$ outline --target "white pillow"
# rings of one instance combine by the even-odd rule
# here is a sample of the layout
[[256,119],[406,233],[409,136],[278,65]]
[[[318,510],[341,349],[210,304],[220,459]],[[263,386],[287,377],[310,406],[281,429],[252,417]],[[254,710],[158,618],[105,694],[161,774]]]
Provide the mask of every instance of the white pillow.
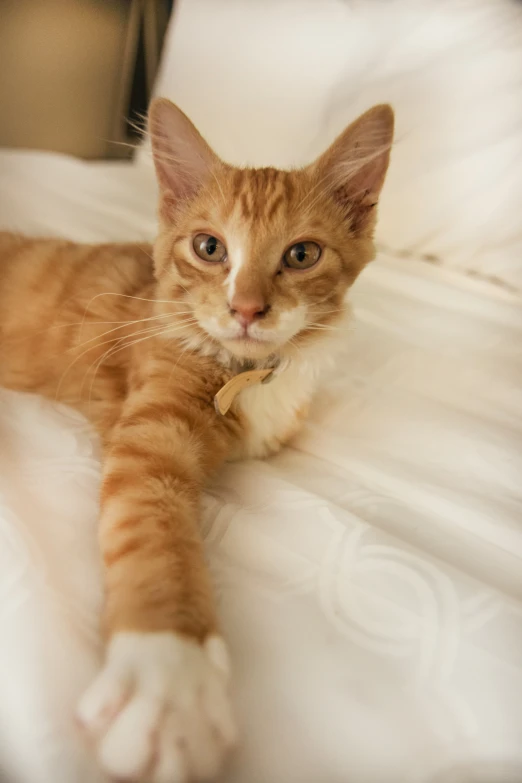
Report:
[[168,33],[156,93],[169,97],[181,106],[222,156],[232,162],[284,166],[306,163],[319,153],[352,118],[375,102],[392,102],[397,112],[396,146],[381,205],[378,241],[396,252],[423,254],[454,267],[497,279],[522,291],[522,232],[520,221],[522,198],[522,7],[514,0],[360,0],[356,2],[292,0],[188,0],[178,3]]

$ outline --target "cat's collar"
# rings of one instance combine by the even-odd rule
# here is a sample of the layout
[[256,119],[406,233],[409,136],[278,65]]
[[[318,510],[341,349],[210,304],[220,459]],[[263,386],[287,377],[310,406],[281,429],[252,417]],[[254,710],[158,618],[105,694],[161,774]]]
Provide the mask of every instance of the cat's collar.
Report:
[[285,370],[289,363],[288,359],[278,359],[268,362],[266,367],[260,368],[256,368],[253,363],[246,363],[241,366],[249,368],[240,370],[218,391],[214,397],[214,406],[218,414],[222,415],[226,415],[235,399],[245,388],[259,384],[267,384]]

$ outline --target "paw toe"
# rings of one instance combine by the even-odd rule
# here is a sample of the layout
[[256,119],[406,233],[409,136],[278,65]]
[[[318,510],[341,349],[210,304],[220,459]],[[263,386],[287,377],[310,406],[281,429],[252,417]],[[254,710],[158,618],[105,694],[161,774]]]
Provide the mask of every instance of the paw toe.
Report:
[[128,689],[124,680],[114,677],[109,671],[104,671],[84,694],[78,705],[76,712],[76,717],[80,725],[91,735],[95,737],[104,731],[122,707],[127,697]]
[[101,741],[99,747],[99,761],[107,773],[117,778],[132,781],[142,779],[154,763],[154,757],[157,752],[158,732],[161,709],[159,703],[137,695],[129,703],[121,713],[114,721]]

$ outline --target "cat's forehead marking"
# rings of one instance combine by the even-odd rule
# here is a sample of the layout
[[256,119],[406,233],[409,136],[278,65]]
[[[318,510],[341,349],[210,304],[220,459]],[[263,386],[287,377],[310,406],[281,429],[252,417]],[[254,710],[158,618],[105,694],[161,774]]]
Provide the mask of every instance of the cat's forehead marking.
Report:
[[247,267],[259,261],[258,254],[263,246],[273,238],[274,234],[278,235],[287,216],[289,203],[294,193],[293,174],[275,169],[238,169],[234,171],[231,182],[232,208],[225,223],[225,230],[230,270],[225,283],[229,302],[236,292],[239,278],[243,277]]
[[293,180],[296,175],[291,173],[272,168],[264,168],[262,169],[238,169],[233,173],[231,190],[232,202],[232,212],[246,222],[267,225],[286,209],[292,198],[295,188]]
[[236,284],[237,278],[241,270],[246,264],[250,254],[250,247],[248,233],[246,230],[241,231],[239,226],[233,223],[227,241],[228,259],[230,270],[226,280],[227,291],[229,301],[231,301],[236,291]]

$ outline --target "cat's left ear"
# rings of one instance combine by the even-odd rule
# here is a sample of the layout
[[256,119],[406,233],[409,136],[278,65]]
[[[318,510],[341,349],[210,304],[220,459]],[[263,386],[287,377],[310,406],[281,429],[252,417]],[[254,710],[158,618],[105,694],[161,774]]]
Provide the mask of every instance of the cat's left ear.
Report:
[[176,105],[164,98],[160,98],[152,100],[148,117],[148,128],[151,140],[153,156],[161,197],[160,211],[164,213],[193,198],[209,176],[210,169],[218,163],[219,159],[188,118]]
[[390,105],[377,105],[362,115],[350,125],[344,131],[311,167],[314,175],[323,187],[329,187],[334,198],[350,220],[352,231],[372,230],[375,219],[375,209],[384,181],[388,166],[394,130],[394,114]]

